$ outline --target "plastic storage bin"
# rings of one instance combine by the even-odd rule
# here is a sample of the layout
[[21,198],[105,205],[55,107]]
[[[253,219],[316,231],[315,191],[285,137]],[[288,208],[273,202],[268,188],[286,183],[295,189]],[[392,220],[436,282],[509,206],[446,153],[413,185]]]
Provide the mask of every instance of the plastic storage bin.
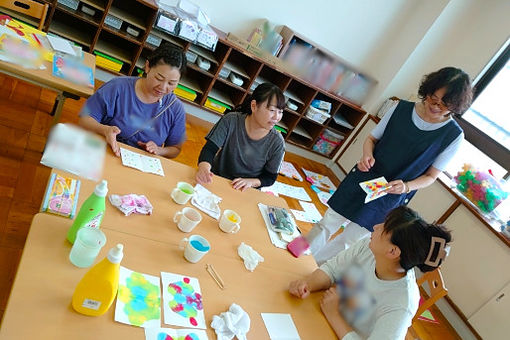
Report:
[[126,28],[126,32],[131,35],[135,37],[138,37],[140,33],[140,30],[130,26],[129,26]]
[[204,105],[206,107],[215,111],[223,114],[226,110],[231,108],[227,105],[223,103],[209,97],[208,97]]
[[188,62],[193,63],[195,63],[197,59],[198,55],[195,53],[191,51],[186,51],[185,55]]
[[79,5],[79,1],[77,0],[58,0],[57,2],[74,10],[78,10],[77,9]]
[[321,134],[316,142],[313,147],[313,150],[323,154],[329,156],[331,152],[333,152],[337,146],[341,144],[344,138],[344,137],[333,132],[329,130],[324,130]]
[[324,123],[327,119],[331,117],[332,116],[325,111],[324,111],[311,106],[307,109],[306,116],[306,117],[311,119],[319,123]]
[[122,25],[123,21],[123,20],[112,15],[108,14],[109,15],[106,15],[104,23],[107,25],[117,29],[120,29]]
[[150,44],[155,46],[159,46],[161,44],[162,40],[163,39],[153,34],[149,34],[146,40],[146,42]]
[[173,90],[174,94],[178,96],[187,100],[193,101],[196,99],[197,95],[197,94],[195,91],[188,88],[184,86],[179,84],[176,89]]
[[93,16],[95,15],[96,11],[96,10],[83,4],[82,3],[81,10],[82,12],[88,15]]

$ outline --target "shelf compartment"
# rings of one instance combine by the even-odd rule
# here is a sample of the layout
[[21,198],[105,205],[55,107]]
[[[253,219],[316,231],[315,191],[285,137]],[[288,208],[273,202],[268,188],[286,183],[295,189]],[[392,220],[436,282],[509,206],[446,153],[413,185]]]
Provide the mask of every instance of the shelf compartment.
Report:
[[125,63],[130,64],[132,63],[134,55],[138,50],[138,46],[126,40],[122,39],[117,36],[107,32],[108,31],[102,31],[96,44],[93,48],[98,51],[113,57]]
[[145,33],[144,31],[140,30],[139,36],[135,37],[135,36],[128,33],[127,32],[127,26],[131,26],[125,22],[123,22],[120,29],[117,29],[108,25],[103,25],[102,30],[106,31],[119,37],[129,41],[134,44],[141,45],[142,43],[141,41]]
[[[330,107],[329,110],[323,107],[319,109],[322,110],[326,112],[330,115],[332,116],[332,113],[334,113],[337,111],[341,104],[338,100],[336,100],[320,92],[313,98],[313,99],[310,105],[312,104],[313,100],[318,100],[330,103]],[[328,119],[324,123],[328,124]]]
[[87,48],[88,51],[91,45],[98,28],[86,22],[84,22],[77,28],[76,22],[74,18],[64,13],[59,11],[55,11],[51,22],[49,27],[49,31],[65,38],[71,40],[80,44]]
[[187,62],[187,67],[188,69],[192,69],[206,76],[211,78],[215,76],[213,75],[215,74],[211,73],[211,68],[212,70],[213,66],[212,64],[211,67],[209,70],[205,70],[201,68],[196,64],[189,62]]
[[292,134],[296,134],[308,140],[310,143],[305,145],[310,146],[320,133],[323,129],[322,125],[310,120],[304,119],[300,119],[298,123],[292,131]]
[[295,80],[291,80],[289,85],[284,94],[287,98],[298,104],[298,112],[303,113],[305,107],[309,104],[316,94],[316,90],[313,89]]
[[[166,42],[171,44],[182,49],[183,49],[187,46],[188,42],[184,40],[161,31],[153,28],[150,32],[150,34],[151,34],[162,39],[162,43]],[[155,49],[157,46],[152,45],[146,42],[145,44],[148,48]]]
[[[218,76],[217,81],[218,81],[223,83],[237,90],[243,91],[246,90],[242,87],[235,84],[230,81],[230,79],[227,79],[219,77]],[[244,87],[244,84],[243,85]]]
[[281,120],[280,121],[277,125],[282,127],[287,130],[287,135],[289,134],[288,132],[293,129],[297,122],[299,118],[295,115],[284,112],[284,113]]
[[240,104],[244,96],[244,92],[239,90],[234,89],[221,82],[215,82],[210,92],[209,90],[208,96],[219,101],[224,103],[234,108]]
[[261,70],[259,74],[253,83],[250,90],[254,90],[254,85],[266,82],[269,82],[277,86],[283,90],[287,87],[290,81],[290,77],[287,76],[281,73],[266,65],[264,65]]
[[103,15],[103,12],[99,11],[96,10],[95,16],[91,16],[81,11],[81,5],[79,5],[80,10],[75,10],[59,3],[57,3],[56,10],[65,14],[69,15],[93,25],[98,26],[99,26],[101,19]]
[[104,12],[106,5],[107,0],[81,0],[79,1],[87,5],[96,9]]
[[110,8],[107,13],[122,20],[127,23],[132,25],[144,31],[149,27],[153,18],[154,12],[151,8],[143,5],[139,2],[134,0],[114,0]]
[[336,130],[345,134],[350,134],[356,125],[358,125],[364,116],[364,113],[356,110],[344,104],[342,104],[335,113],[326,125]]
[[249,84],[258,72],[261,66],[261,63],[252,59],[247,56],[236,50],[232,50],[227,59],[224,66],[239,76],[245,78],[242,87],[247,89]]

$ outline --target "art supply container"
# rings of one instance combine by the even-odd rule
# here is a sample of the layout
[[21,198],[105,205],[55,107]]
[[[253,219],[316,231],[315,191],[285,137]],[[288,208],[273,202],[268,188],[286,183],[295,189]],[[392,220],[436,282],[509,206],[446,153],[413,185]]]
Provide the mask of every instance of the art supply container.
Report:
[[241,217],[236,212],[232,210],[226,209],[223,213],[220,220],[219,225],[220,229],[224,232],[229,233],[237,233],[240,229]]
[[186,204],[193,195],[194,194],[194,190],[193,186],[185,182],[178,182],[176,188],[174,188],[171,194],[172,199],[178,204]]
[[199,224],[202,219],[201,214],[195,209],[190,207],[186,207],[181,210],[175,214],[173,220],[177,225],[180,230],[184,232],[190,232]]
[[188,238],[183,238],[180,243],[180,248],[184,250],[184,258],[188,261],[192,263],[197,263],[204,255],[208,253],[210,249],[210,245],[208,241],[203,237],[199,235],[192,235]]
[[118,291],[119,271],[120,263],[123,257],[123,244],[118,244],[110,250],[107,257],[90,269],[79,282],[72,297],[72,305],[74,310],[82,314],[92,316],[96,316],[104,314],[112,304]]
[[69,255],[70,261],[76,266],[82,268],[91,267],[99,252],[106,242],[106,237],[102,231],[96,228],[84,227],[79,230],[75,241]]

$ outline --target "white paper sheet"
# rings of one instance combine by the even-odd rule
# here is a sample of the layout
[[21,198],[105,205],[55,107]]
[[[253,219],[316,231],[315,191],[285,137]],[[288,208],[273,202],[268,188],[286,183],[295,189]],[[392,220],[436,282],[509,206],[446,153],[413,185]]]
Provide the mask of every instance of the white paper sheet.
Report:
[[182,329],[160,328],[145,328],[145,334],[146,340],[153,340],[170,339],[166,336],[168,336],[172,339],[178,340],[182,339],[199,340],[208,340],[207,334],[204,330],[196,329]]
[[300,337],[290,314],[276,313],[261,313],[261,315],[271,340],[300,340]]
[[159,277],[138,273],[121,266],[119,277],[119,287],[115,311],[115,321],[131,325],[142,327],[160,327],[161,323],[161,298],[160,281]]
[[120,148],[121,155],[121,159],[124,166],[135,168],[143,172],[156,174],[164,177],[164,173],[160,159],[144,155],[122,148]]
[[303,187],[299,187],[293,186],[276,181],[272,186],[267,187],[263,190],[274,192],[280,195],[284,195],[290,197],[300,200],[307,201],[311,201],[311,198]]
[[188,276],[177,274],[161,272],[163,296],[164,324],[186,327],[199,328],[206,329],[204,311],[202,301],[202,295],[198,279]]
[[68,54],[73,56],[77,56],[72,46],[71,42],[65,39],[59,37],[48,35],[47,37],[50,43],[52,48],[56,51]]

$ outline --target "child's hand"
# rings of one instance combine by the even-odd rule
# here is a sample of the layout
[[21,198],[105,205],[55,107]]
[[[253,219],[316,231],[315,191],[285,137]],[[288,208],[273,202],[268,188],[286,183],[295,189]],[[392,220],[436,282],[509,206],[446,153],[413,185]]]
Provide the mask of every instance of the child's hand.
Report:
[[155,143],[156,142],[150,141],[146,143],[139,141],[136,143],[143,148],[148,152],[155,155],[159,155],[160,151],[160,147]]
[[212,165],[207,162],[203,161],[204,162],[200,162],[198,166],[198,170],[195,177],[196,180],[198,184],[204,185],[212,183],[213,174],[210,170]]
[[308,286],[308,283],[304,280],[294,280],[296,281],[292,281],[289,285],[289,293],[299,298],[303,299],[309,296],[310,294],[310,290]]
[[336,287],[330,287],[329,289],[325,291],[321,300],[320,305],[322,311],[325,316],[327,317],[339,312],[339,305],[340,297],[338,294]]
[[117,142],[116,137],[122,131],[116,126],[107,126],[104,131],[104,135],[107,142],[111,147],[111,148],[115,155],[119,157],[120,155],[120,148]]

